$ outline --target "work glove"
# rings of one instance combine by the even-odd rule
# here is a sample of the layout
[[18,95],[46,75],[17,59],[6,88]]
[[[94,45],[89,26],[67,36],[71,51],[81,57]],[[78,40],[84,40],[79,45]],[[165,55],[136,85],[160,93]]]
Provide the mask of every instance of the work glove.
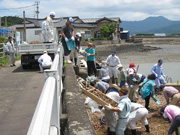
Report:
[[90,53],[85,54],[88,56],[90,56]]
[[128,88],[129,87],[127,82],[126,81],[125,86]]
[[164,78],[166,78],[166,75],[163,75]]
[[105,109],[110,111],[111,110],[114,108],[109,104],[108,107],[106,104],[104,107]]
[[137,82],[137,79],[135,78],[131,79],[135,82]]
[[74,41],[74,37],[72,35],[71,39]]
[[68,38],[66,37],[65,36],[65,41],[68,42]]
[[130,88],[133,88],[133,85],[130,85]]

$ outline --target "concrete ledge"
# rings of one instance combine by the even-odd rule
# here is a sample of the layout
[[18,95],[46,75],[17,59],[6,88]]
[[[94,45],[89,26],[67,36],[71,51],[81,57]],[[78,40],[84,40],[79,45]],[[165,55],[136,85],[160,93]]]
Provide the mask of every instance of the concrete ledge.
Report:
[[65,78],[64,83],[66,91],[65,90],[66,101],[67,111],[68,123],[69,131],[69,135],[93,135],[95,134],[94,130],[90,121],[85,107],[84,102],[82,98],[82,95],[79,89],[76,77],[72,64],[67,64],[66,68],[65,69]]

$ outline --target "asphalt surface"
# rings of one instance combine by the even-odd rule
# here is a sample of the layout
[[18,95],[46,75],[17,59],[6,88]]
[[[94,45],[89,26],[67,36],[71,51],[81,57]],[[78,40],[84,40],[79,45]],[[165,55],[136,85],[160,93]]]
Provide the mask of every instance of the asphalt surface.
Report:
[[34,69],[31,69],[23,70],[20,65],[20,61],[17,61],[15,67],[12,67],[8,66],[0,68],[0,135],[26,135],[32,119],[34,112],[40,96],[44,83],[44,74],[40,74],[38,68]]

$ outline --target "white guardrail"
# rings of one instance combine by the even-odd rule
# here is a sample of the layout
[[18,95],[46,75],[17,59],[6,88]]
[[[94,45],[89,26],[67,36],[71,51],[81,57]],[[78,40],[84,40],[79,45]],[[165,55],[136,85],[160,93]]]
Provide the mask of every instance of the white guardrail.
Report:
[[[0,46],[0,58],[2,58],[6,57],[4,50],[4,46],[5,44],[4,43],[0,43],[0,45],[4,45],[1,47]],[[4,55],[1,56],[2,53]]]
[[44,71],[45,77],[45,83],[41,93],[40,98],[37,105],[35,112],[30,125],[27,135],[60,135],[60,115],[62,114],[61,105],[61,94],[63,87],[62,81],[63,57],[63,48],[61,44],[59,44],[57,51],[54,58],[53,63],[50,69]]

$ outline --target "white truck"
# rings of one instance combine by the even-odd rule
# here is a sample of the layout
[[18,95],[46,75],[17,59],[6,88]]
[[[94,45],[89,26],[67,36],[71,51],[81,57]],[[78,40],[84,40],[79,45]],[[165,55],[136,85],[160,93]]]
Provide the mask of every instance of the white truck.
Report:
[[[32,66],[38,64],[38,58],[42,55],[43,51],[47,51],[49,56],[51,56],[52,60],[54,59],[54,55],[57,50],[58,46],[58,43],[43,43],[43,41],[41,33],[41,28],[37,28],[35,29],[27,29],[26,32],[26,41],[29,43],[24,43],[19,45],[18,48],[19,53],[21,56],[21,64],[23,69],[31,68]],[[56,28],[55,31],[55,35],[57,35],[56,32]],[[38,44],[33,44],[33,42],[35,42]],[[56,36],[55,39],[57,39]]]

